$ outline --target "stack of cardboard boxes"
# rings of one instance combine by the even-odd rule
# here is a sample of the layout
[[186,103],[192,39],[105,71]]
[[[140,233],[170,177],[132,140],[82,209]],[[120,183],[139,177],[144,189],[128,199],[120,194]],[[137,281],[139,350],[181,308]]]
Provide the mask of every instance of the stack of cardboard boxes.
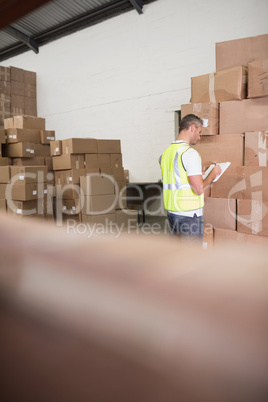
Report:
[[111,140],[88,138],[71,138],[69,139],[52,141],[50,145],[53,162],[53,169],[55,172],[55,178],[56,190],[55,194],[56,208],[56,216],[57,222],[64,221],[71,218],[81,223],[98,224],[116,224],[120,225],[124,222],[125,226],[127,226],[128,219],[133,217],[132,211],[126,211],[126,184],[125,173],[123,165],[120,140]]
[[6,207],[8,213],[21,217],[23,216],[48,218],[53,216],[53,211],[48,193],[52,193],[51,189],[54,183],[52,172],[52,159],[50,156],[50,151],[49,138],[55,138],[55,132],[46,130],[45,127],[45,119],[32,116],[19,115],[4,120],[5,129],[1,131],[4,135],[4,140],[2,146],[3,162],[0,171],[2,208]]
[[0,128],[3,128],[4,119],[17,115],[24,114],[26,115],[37,116],[36,84],[36,73],[29,71],[13,67],[6,67],[0,66]]
[[231,166],[226,171],[205,193],[204,224],[214,226],[214,242],[233,239],[248,241],[268,242],[268,152],[267,148],[268,126],[268,34],[255,37],[229,41],[216,44],[216,73],[191,78],[191,104],[181,106],[182,117],[189,113],[194,113],[203,119],[204,125],[201,141],[195,146],[201,156],[204,169],[214,162],[231,162]]

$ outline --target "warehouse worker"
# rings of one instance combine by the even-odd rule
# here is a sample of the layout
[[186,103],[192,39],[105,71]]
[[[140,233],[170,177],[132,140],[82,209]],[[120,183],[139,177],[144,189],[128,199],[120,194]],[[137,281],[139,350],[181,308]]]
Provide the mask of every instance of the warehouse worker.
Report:
[[164,205],[167,212],[170,233],[193,239],[203,239],[203,218],[204,192],[211,183],[221,172],[220,166],[216,165],[207,178],[203,181],[202,174],[202,167],[201,158],[198,152],[191,146],[196,144],[200,138],[203,122],[199,117],[193,114],[188,114],[180,122],[178,138],[166,149],[159,159],[163,180],[163,193]]

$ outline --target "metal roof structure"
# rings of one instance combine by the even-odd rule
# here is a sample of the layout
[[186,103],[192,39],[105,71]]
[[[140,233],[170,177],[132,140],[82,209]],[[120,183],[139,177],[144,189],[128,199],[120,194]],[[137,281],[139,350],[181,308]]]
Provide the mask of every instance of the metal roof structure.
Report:
[[[134,9],[141,15],[143,12],[143,6],[157,0],[55,0],[51,1],[45,0],[31,0],[26,2],[21,0],[0,0],[0,62],[16,55],[29,51],[39,52],[39,47],[54,40],[87,27]],[[25,2],[29,6],[25,9]]]

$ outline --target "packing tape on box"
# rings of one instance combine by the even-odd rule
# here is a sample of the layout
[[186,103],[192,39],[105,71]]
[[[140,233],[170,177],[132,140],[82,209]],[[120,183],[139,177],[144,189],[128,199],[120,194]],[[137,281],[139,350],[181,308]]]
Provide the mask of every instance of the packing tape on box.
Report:
[[267,141],[268,131],[264,132],[258,132],[258,154],[259,166],[267,166]]
[[252,199],[251,204],[251,224],[252,222],[251,228],[252,234],[256,234],[255,235],[262,231],[262,202],[259,198],[260,195],[256,195],[258,199]]
[[202,107],[202,103],[194,103],[193,106],[193,112],[196,113],[201,113]]
[[209,94],[210,102],[216,103],[214,83],[215,83],[215,75],[214,73],[210,73],[209,76]]

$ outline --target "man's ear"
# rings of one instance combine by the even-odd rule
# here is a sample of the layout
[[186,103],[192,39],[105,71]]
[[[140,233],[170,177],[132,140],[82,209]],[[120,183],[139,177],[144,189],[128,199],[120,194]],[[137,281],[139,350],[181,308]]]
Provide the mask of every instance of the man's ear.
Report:
[[194,123],[189,127],[191,128],[191,132],[195,132],[194,131],[196,127]]

